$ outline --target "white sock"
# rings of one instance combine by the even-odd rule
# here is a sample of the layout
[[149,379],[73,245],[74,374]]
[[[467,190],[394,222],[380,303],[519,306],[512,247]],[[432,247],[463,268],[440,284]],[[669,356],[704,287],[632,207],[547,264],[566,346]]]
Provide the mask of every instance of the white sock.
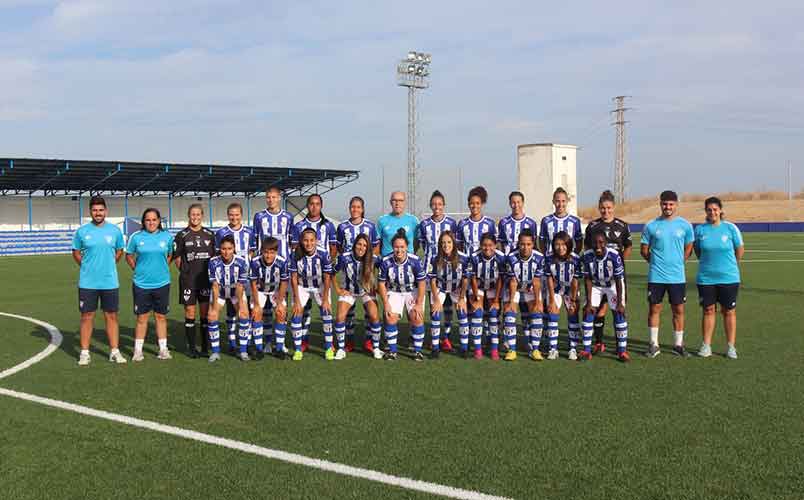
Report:
[[110,350],[110,354],[119,354],[119,349],[117,348]]
[[163,339],[158,339],[158,343],[159,349],[160,351],[167,350],[167,339],[165,338]]
[[89,356],[89,350],[87,349],[82,349],[80,353],[81,356]]
[[650,343],[657,346],[659,345],[658,340],[659,328],[657,327],[649,327]]
[[684,332],[683,330],[681,331],[676,331],[674,332],[675,340],[675,346],[679,346],[683,345],[683,340]]
[[141,353],[143,348],[144,343],[144,339],[135,339],[134,346],[134,351],[137,353]]

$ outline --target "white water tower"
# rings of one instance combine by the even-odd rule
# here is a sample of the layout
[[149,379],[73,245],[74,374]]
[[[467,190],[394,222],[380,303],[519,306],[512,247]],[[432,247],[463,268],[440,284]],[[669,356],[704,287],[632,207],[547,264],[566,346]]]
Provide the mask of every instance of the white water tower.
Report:
[[554,190],[559,186],[563,188],[569,193],[568,212],[577,216],[576,154],[578,147],[573,145],[546,143],[517,145],[517,156],[518,188],[525,196],[525,205],[526,213],[538,221],[544,216],[553,212],[552,197]]

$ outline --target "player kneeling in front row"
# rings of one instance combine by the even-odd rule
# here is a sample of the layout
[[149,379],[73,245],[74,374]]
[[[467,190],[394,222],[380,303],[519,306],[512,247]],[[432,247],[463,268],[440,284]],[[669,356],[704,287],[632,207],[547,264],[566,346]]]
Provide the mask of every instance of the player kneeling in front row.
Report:
[[239,358],[244,361],[250,360],[247,352],[248,344],[248,337],[250,324],[245,289],[249,282],[249,267],[244,258],[235,254],[235,243],[233,235],[225,235],[219,245],[220,255],[209,260],[209,275],[212,291],[212,298],[208,315],[208,328],[211,352],[208,362],[212,363],[220,360],[220,329],[219,320],[221,308],[225,306],[235,313],[238,318],[238,336],[240,351]]
[[[471,285],[469,302],[472,316],[473,328],[482,323],[484,316],[488,318],[488,326],[490,346],[490,356],[492,360],[499,360],[499,323],[500,299],[502,295],[503,279],[505,264],[505,255],[497,249],[496,237],[491,233],[486,233],[481,237],[480,250],[470,258],[470,279]],[[515,351],[508,351],[515,356]]]
[[[464,253],[458,252],[455,238],[452,232],[446,231],[439,236],[437,253],[430,264],[428,277],[430,281],[431,297],[431,325],[432,345],[431,358],[438,358],[440,350],[441,319],[445,304],[452,304],[457,314],[459,324],[460,346],[463,357],[469,357],[469,323],[466,298],[467,294],[468,278],[471,274],[468,257]],[[482,330],[482,310],[479,318],[473,318],[473,324],[472,333],[475,358],[482,358],[482,348],[481,344]]]
[[591,344],[594,321],[597,310],[600,306],[604,296],[613,312],[617,342],[617,356],[619,361],[626,362],[630,361],[630,356],[627,351],[627,322],[625,312],[625,305],[621,299],[623,295],[624,269],[622,259],[617,251],[608,247],[606,235],[602,232],[595,232],[592,236],[593,249],[585,251],[582,258],[582,264],[587,300],[584,310],[583,325],[583,331],[584,353]]
[[301,232],[299,239],[300,243],[293,252],[289,266],[291,289],[294,301],[291,322],[294,344],[294,353],[292,359],[300,362],[303,358],[302,346],[304,330],[303,314],[306,306],[313,298],[318,306],[323,326],[325,358],[329,360],[335,359],[335,352],[333,348],[332,319],[330,300],[331,277],[333,270],[328,252],[317,247],[317,233],[315,229],[308,227]]
[[408,252],[408,240],[403,229],[399,230],[391,240],[393,253],[383,258],[380,267],[378,281],[378,293],[383,302],[385,317],[385,334],[389,349],[383,358],[387,360],[397,360],[397,344],[398,330],[397,325],[403,313],[407,310],[413,341],[416,361],[422,361],[424,357],[422,351],[424,336],[423,312],[424,306],[426,272],[423,264],[416,255]]
[[[271,352],[270,338],[274,338],[274,349],[279,359],[284,359],[286,355],[284,340],[285,338],[287,305],[286,300],[289,276],[286,260],[278,255],[279,241],[273,237],[266,237],[261,244],[261,255],[250,262],[251,295],[253,299],[252,308],[252,329],[257,359],[263,359],[265,351]],[[266,336],[265,347],[263,343],[264,338],[263,331],[266,324],[269,330]],[[269,332],[273,324],[274,333]]]
[[374,272],[380,261],[373,253],[368,235],[360,233],[356,236],[352,243],[351,250],[339,256],[335,271],[343,273],[343,287],[334,279],[334,285],[336,292],[339,297],[335,323],[335,335],[338,347],[334,359],[338,360],[345,359],[347,350],[346,339],[347,319],[350,311],[354,311],[355,302],[359,299],[364,307],[364,317],[368,324],[368,330],[371,336],[367,341],[371,346],[371,351],[376,359],[381,359],[383,355],[380,346],[381,324],[375,295]]
[[[547,328],[550,350],[547,358],[554,359],[558,356],[558,344],[560,311],[562,304],[567,313],[569,346],[568,356],[569,360],[577,360],[579,356],[577,350],[578,338],[580,331],[578,308],[579,285],[578,280],[582,275],[581,265],[579,256],[573,252],[573,239],[567,232],[561,231],[553,236],[551,255],[545,258],[545,273],[547,277],[548,288],[546,292],[547,320]],[[591,339],[585,339],[580,356],[581,361],[591,359]]]
[[518,240],[518,251],[508,256],[506,260],[508,287],[503,298],[506,303],[504,311],[504,321],[506,341],[510,351],[505,355],[505,360],[512,361],[516,359],[516,315],[520,299],[524,299],[525,307],[521,312],[522,323],[529,323],[530,329],[528,341],[531,347],[530,356],[533,360],[539,361],[543,359],[539,348],[543,327],[543,305],[541,289],[541,279],[544,273],[544,256],[534,248],[535,238],[532,232],[524,229],[520,234]]

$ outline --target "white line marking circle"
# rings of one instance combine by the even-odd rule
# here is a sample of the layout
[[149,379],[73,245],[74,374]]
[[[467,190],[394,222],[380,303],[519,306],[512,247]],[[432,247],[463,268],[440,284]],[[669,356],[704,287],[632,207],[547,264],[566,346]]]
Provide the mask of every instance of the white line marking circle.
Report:
[[[293,453],[273,449],[146,420],[95,409],[71,403],[7,389],[0,387],[0,394],[19,399],[140,428],[164,433],[183,438],[215,445],[263,457],[334,473],[422,492],[451,498],[471,500],[508,500],[507,498],[403,477],[396,476],[376,471],[308,457]],[[56,327],[45,322],[24,316],[0,312],[0,315],[32,322],[46,329],[51,337],[50,344],[41,352],[29,359],[0,373],[0,379],[10,376],[29,367],[50,355],[60,346],[63,337]]]

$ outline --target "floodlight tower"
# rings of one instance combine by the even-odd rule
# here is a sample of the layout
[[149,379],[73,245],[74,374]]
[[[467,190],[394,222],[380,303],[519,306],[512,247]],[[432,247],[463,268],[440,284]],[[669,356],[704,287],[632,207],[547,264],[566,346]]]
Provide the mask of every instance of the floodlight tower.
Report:
[[428,88],[429,67],[432,59],[430,54],[415,51],[411,51],[397,65],[397,85],[408,88],[408,141],[407,160],[408,188],[407,193],[409,210],[412,214],[417,214],[416,197],[417,174],[416,153],[416,90]]

